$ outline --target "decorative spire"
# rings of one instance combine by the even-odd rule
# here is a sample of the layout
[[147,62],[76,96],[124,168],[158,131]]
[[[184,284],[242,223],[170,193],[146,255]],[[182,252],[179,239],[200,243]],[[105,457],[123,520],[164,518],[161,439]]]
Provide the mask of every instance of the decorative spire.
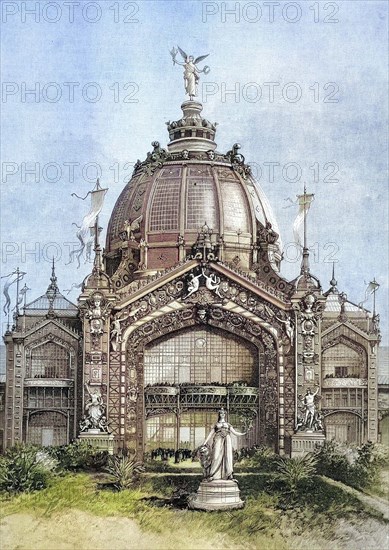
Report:
[[332,271],[332,277],[330,283],[331,288],[330,291],[334,293],[337,292],[338,292],[337,287],[337,281],[335,278],[335,262],[333,262]]
[[306,185],[304,182],[304,191],[303,195],[299,196],[300,205],[303,207],[303,223],[304,221],[303,230],[303,250],[302,255],[301,274],[308,278],[310,270],[309,263],[309,249],[307,245],[307,212],[312,201],[314,195],[306,193]]
[[57,283],[57,278],[55,272],[55,265],[54,258],[53,256],[52,265],[52,270],[50,280],[50,284],[47,289],[46,294],[47,297],[49,302],[49,306],[48,310],[47,317],[54,317],[55,315],[54,308],[53,306],[56,295],[59,293],[59,289]]
[[59,291],[59,289],[57,283],[57,279],[55,271],[55,263],[54,258],[53,256],[52,263],[52,268],[50,280],[50,283],[47,289],[46,294],[50,301],[51,297],[54,301],[55,296]]

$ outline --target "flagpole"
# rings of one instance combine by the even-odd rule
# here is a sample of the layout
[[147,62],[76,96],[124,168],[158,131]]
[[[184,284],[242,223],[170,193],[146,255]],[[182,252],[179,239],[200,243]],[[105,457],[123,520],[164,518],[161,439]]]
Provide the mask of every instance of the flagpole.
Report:
[[18,299],[19,301],[19,267],[17,267],[16,272],[17,277],[16,280],[16,303],[15,312],[15,316],[18,316],[19,314]]
[[306,185],[304,182],[303,205],[303,250],[301,270],[301,274],[307,276],[309,272],[309,252],[307,246],[307,219],[306,221],[307,215],[307,202]]
[[374,276],[373,282],[374,286],[373,293],[373,317],[375,316],[376,312],[376,296],[377,286],[377,282]]
[[304,232],[304,238],[303,236],[304,246],[304,250],[306,250],[307,246],[307,237],[306,232],[307,234],[306,215],[306,185],[304,182],[304,194],[303,192],[304,198],[304,216],[303,220],[304,224],[303,228]]

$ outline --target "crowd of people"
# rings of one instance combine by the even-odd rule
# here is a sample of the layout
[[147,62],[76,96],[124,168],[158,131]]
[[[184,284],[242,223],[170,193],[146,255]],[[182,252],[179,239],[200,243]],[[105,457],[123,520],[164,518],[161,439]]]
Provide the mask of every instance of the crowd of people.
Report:
[[234,451],[234,462],[238,462],[243,459],[246,458],[250,458],[252,457],[260,450],[261,446],[259,445],[253,445],[255,446],[247,447],[242,447],[241,449],[237,450]]
[[[164,448],[161,447],[154,449],[147,453],[147,458],[153,460],[157,460],[166,462],[173,458],[175,464],[179,463],[183,461],[190,460],[195,461],[197,458],[198,449],[192,450],[188,448],[180,448],[176,450],[172,448]],[[238,450],[234,450],[234,462],[238,462],[245,458],[253,457],[261,447],[260,445],[256,445],[249,447],[243,447]]]
[[176,450],[171,448],[165,448],[159,447],[161,448],[154,449],[148,453],[151,460],[156,460],[167,461],[170,459],[174,458],[174,463],[179,463],[185,460],[191,460],[195,458],[195,453],[187,448],[180,448]]

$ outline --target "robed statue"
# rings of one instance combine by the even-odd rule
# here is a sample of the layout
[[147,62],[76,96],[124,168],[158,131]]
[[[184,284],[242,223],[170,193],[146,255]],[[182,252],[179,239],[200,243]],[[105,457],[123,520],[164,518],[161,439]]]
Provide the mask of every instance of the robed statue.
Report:
[[231,435],[240,436],[244,436],[247,432],[243,433],[236,431],[231,424],[226,421],[226,415],[224,409],[220,409],[217,421],[204,442],[198,450],[204,473],[204,477],[207,481],[220,480],[230,480],[235,481],[233,477],[233,451]]
[[[170,52],[173,61],[173,65],[177,64],[184,67],[184,82],[186,95],[187,93],[191,101],[198,95],[198,86],[199,76],[201,73],[208,74],[210,69],[207,65],[202,69],[197,68],[197,64],[204,60],[209,54],[197,57],[196,60],[193,55],[188,55],[177,45],[177,49],[173,47]],[[185,62],[181,62],[176,59],[178,52],[180,53],[184,61]]]

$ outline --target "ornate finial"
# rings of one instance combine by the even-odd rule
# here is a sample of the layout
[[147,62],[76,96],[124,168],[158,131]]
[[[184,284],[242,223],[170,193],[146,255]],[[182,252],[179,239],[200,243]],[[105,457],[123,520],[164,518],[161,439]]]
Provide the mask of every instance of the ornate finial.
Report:
[[46,292],[46,295],[48,299],[49,303],[49,307],[47,315],[48,318],[56,316],[55,315],[54,308],[53,304],[56,296],[59,291],[59,289],[57,285],[57,278],[55,272],[55,265],[54,258],[53,256],[52,265],[52,270],[50,280],[50,284]]
[[332,278],[330,282],[330,284],[332,288],[332,290],[336,290],[337,282],[337,280],[335,278],[335,262],[333,262],[332,271]]
[[52,263],[52,267],[50,280],[50,284],[47,289],[46,294],[49,298],[49,300],[52,296],[53,300],[55,296],[59,290],[57,283],[57,279],[55,271],[55,263],[54,258],[53,256]]
[[[197,67],[197,64],[204,60],[209,54],[197,57],[196,60],[193,55],[188,55],[177,45],[177,50],[174,46],[170,52],[173,61],[173,65],[177,64],[184,66],[184,82],[186,95],[187,93],[191,101],[198,95],[198,91],[199,73],[209,74],[210,68],[206,65],[202,70]],[[176,59],[178,52],[180,53],[184,61],[185,62],[180,62]]]

